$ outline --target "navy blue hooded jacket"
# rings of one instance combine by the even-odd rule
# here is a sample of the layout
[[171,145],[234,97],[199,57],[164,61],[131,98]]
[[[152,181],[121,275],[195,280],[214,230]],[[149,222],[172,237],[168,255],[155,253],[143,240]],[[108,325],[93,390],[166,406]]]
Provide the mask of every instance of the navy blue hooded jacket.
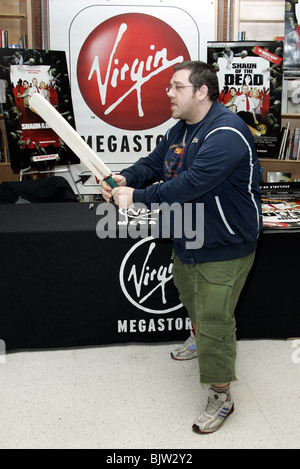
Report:
[[[181,237],[174,237],[174,252],[185,263],[217,261],[232,259],[248,255],[256,249],[257,239],[261,229],[261,210],[259,188],[259,166],[253,138],[249,129],[243,120],[223,105],[214,101],[209,111],[202,121],[190,127],[183,121],[177,122],[165,135],[154,151],[144,158],[140,159],[131,167],[120,172],[127,179],[127,185],[136,189],[133,194],[133,203],[142,203],[151,209],[152,204],[181,204],[182,211],[186,210],[186,204],[193,208],[191,222],[194,230],[198,227],[196,204],[204,204],[204,243],[199,249],[190,249],[184,231]],[[187,142],[180,163],[171,178],[169,170],[175,147],[183,137],[187,127],[189,131]]]

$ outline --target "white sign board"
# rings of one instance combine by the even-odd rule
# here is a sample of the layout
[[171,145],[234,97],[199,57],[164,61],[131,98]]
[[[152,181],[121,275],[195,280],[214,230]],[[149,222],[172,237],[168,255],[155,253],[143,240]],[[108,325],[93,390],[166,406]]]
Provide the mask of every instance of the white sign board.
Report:
[[110,168],[113,172],[118,171],[151,152],[169,127],[176,123],[170,117],[170,102],[165,90],[169,83],[173,73],[173,66],[185,60],[207,60],[207,41],[214,40],[215,1],[209,0],[193,1],[163,0],[146,2],[142,1],[114,2],[101,1],[93,4],[86,0],[49,0],[50,44],[51,50],[62,50],[66,52],[77,131]]

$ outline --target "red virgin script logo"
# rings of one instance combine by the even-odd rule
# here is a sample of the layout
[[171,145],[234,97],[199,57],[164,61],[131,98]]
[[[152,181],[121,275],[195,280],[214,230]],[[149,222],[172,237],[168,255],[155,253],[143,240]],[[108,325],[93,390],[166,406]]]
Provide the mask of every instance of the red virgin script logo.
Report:
[[190,55],[182,39],[168,24],[157,18],[149,15],[136,13],[130,13],[115,16],[105,21],[92,31],[84,43],[79,54],[77,68],[77,76],[79,88],[84,99],[89,108],[102,120],[115,127],[130,130],[139,130],[151,128],[161,124],[170,118],[170,103],[165,91],[173,74],[173,66],[185,60],[190,60]]

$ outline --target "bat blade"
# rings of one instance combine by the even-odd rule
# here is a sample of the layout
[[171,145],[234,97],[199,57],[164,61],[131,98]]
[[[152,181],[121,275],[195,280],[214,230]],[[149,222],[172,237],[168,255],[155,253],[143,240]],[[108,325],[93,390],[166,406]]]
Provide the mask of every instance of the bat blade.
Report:
[[111,176],[111,172],[107,166],[81,137],[75,130],[53,106],[43,97],[39,93],[35,93],[30,99],[30,105],[40,116],[69,147],[90,170],[99,179],[108,178],[108,182],[111,186],[114,182]]

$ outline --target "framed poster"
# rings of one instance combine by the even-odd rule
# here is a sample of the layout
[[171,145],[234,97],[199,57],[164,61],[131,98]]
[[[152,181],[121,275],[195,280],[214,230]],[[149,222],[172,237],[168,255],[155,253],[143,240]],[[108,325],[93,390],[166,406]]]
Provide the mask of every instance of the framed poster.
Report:
[[79,159],[65,144],[49,126],[34,110],[30,105],[30,100],[33,93],[40,93],[53,105],[75,129],[75,124],[66,62],[65,51],[52,51],[21,49],[0,49],[0,81],[5,84],[5,95],[3,105],[3,111],[6,129],[10,161],[13,170],[23,170],[30,167],[52,167],[79,163]]
[[244,41],[239,42],[208,42],[208,62],[213,65],[218,75],[220,91],[219,101],[241,117],[247,124],[254,138],[258,156],[268,158],[278,158],[281,140],[281,114],[283,71],[283,41],[278,41]]

